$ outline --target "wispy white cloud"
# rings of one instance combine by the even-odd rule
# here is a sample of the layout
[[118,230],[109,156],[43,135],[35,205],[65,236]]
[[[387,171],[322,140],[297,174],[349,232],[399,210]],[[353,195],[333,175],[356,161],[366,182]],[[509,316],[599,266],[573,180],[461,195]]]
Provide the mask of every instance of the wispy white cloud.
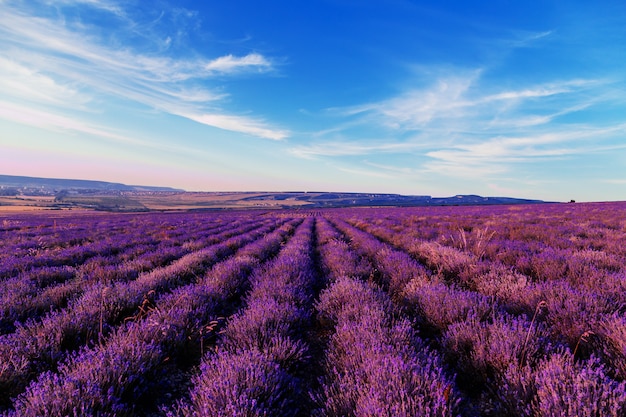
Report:
[[470,101],[469,105],[481,104],[496,101],[513,101],[548,97],[568,93],[593,85],[597,85],[600,81],[596,80],[587,80],[578,79],[552,83],[547,83],[529,88],[525,88],[518,90],[509,90],[489,95],[479,98],[475,101]]
[[404,143],[398,142],[367,142],[363,141],[359,142],[354,142],[335,141],[333,142],[317,143],[308,145],[293,146],[289,151],[294,155],[308,159],[314,159],[318,157],[328,157],[364,155],[383,153],[395,153],[408,152],[420,147],[420,144],[408,142]]
[[150,143],[112,131],[111,129],[85,122],[75,118],[66,116],[58,113],[54,113],[29,107],[17,105],[13,102],[0,101],[0,118],[49,130],[66,133],[81,133],[122,143],[153,147]]
[[263,138],[275,140],[282,140],[289,136],[287,131],[268,128],[266,123],[262,121],[247,117],[218,114],[201,114],[197,115],[189,114],[180,114],[182,116],[200,123],[216,127],[223,129],[247,134]]
[[[510,112],[527,103],[560,95],[574,94],[590,86],[600,84],[599,80],[571,80],[528,87],[515,90],[511,89],[492,93],[485,93],[480,90],[480,80],[481,70],[463,71],[459,75],[436,79],[430,86],[420,89],[412,89],[388,100],[353,107],[343,110],[346,115],[362,115],[369,122],[381,123],[392,128],[404,130],[421,130],[433,125],[433,123],[443,120],[447,124],[454,120],[461,121],[493,119],[506,110]],[[530,121],[534,124],[541,122],[541,115],[523,113],[526,121]],[[574,107],[579,109],[585,106],[579,103]]]
[[503,117],[505,118],[496,117],[489,122],[489,128],[506,128],[510,129],[521,128],[527,128],[547,124],[551,122],[555,119],[562,116],[581,111],[592,106],[593,102],[587,101],[587,102],[572,106],[549,114],[537,115],[514,115],[510,117]]
[[272,69],[272,65],[268,59],[257,53],[253,53],[240,57],[236,57],[231,54],[217,58],[209,62],[205,65],[205,69],[210,72],[229,73],[237,72],[245,70],[256,70],[260,72],[267,71]]
[[[618,135],[624,135],[624,125],[573,119],[572,115],[597,106],[610,97],[611,81],[599,79],[570,79],[531,84],[523,83],[503,88],[490,78],[488,68],[473,70],[461,69],[455,72],[448,69],[438,76],[434,70],[427,72],[433,78],[420,88],[410,87],[389,99],[340,109],[332,109],[333,114],[349,118],[351,122],[343,129],[325,129],[315,141],[292,148],[292,154],[302,158],[330,158],[338,160],[343,157],[358,155],[367,157],[382,153],[392,153],[402,156],[413,155],[413,164],[410,158],[402,158],[403,163],[399,163],[397,176],[407,172],[433,173],[461,179],[474,178],[489,179],[516,170],[518,166],[606,151]],[[343,138],[370,131],[384,132],[385,141],[349,140]],[[551,35],[547,33],[537,38]]]
[[57,80],[11,60],[0,57],[0,91],[3,91],[5,95],[22,100],[34,101],[44,103],[64,106],[71,102],[73,106],[81,106],[85,104],[90,100],[88,96],[83,94],[69,83],[60,84]]
[[[62,19],[38,16],[33,9],[29,12],[9,1],[0,4],[0,35],[3,39],[0,52],[12,59],[0,59],[0,75],[5,76],[0,83],[4,97],[16,97],[40,105],[54,105],[85,110],[84,106],[103,93],[118,99],[131,100],[161,111],[182,116],[213,127],[274,139],[287,137],[287,132],[259,119],[231,114],[220,103],[228,94],[216,87],[210,80],[217,74],[221,76],[246,72],[268,72],[274,68],[270,60],[257,52],[239,57],[228,55],[211,59],[196,55],[188,59],[161,53],[142,53],[125,44],[112,45],[88,27],[71,26]],[[125,15],[120,5],[111,1],[99,0],[65,0],[49,6],[69,6],[82,5],[105,10],[120,16]],[[133,21],[127,21],[121,31],[132,31]],[[198,118],[196,114],[209,114]]]
[[509,47],[516,48],[522,48],[535,46],[539,40],[550,37],[556,32],[553,30],[539,32],[519,31],[519,30],[514,32],[512,38],[501,41],[504,45]]
[[118,4],[117,2],[108,0],[55,0],[51,1],[47,0],[42,2],[48,6],[60,7],[58,6],[78,6],[82,5],[109,12],[119,16],[124,16],[125,14],[122,8]]
[[563,158],[575,155],[584,155],[616,149],[615,145],[608,145],[602,142],[603,138],[626,133],[626,125],[617,125],[608,128],[588,127],[562,131],[555,133],[549,133],[523,137],[499,137],[469,144],[458,144],[449,148],[430,151],[425,154],[432,160],[425,165],[427,170],[447,175],[456,176],[460,174],[478,176],[506,172],[513,169],[513,165],[541,160]]
[[374,119],[378,122],[393,128],[404,129],[417,129],[444,115],[448,117],[462,117],[464,109],[472,104],[466,99],[466,93],[472,86],[481,71],[471,71],[470,73],[439,80],[432,85],[424,89],[412,89],[388,100],[376,103],[372,103],[345,109],[347,115],[363,114],[367,116],[373,115]]
[[[109,126],[104,126],[65,115],[60,112],[54,112],[27,106],[16,105],[15,102],[8,102],[0,100],[0,119],[3,119],[68,135],[78,135],[104,139],[111,142],[139,147],[144,150],[151,149],[174,154],[180,154],[186,157],[196,157],[201,156],[204,160],[215,158],[215,152],[208,153],[204,151],[178,143],[172,144],[150,140],[126,134]],[[6,145],[17,145],[8,138],[0,138],[0,144],[4,139]]]

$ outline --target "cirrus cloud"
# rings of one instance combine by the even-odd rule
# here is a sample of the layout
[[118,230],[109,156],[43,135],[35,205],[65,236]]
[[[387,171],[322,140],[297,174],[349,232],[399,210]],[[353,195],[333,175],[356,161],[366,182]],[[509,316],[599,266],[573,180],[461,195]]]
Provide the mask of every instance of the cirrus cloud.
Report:
[[[185,57],[176,56],[163,52],[149,53],[136,49],[131,42],[112,42],[87,25],[66,20],[58,9],[59,16],[42,13],[47,8],[80,6],[107,11],[119,19],[116,38],[122,40],[131,35],[137,25],[122,8],[122,4],[100,0],[66,0],[61,3],[41,2],[38,7],[28,8],[19,2],[5,1],[0,3],[0,35],[3,39],[0,52],[11,59],[0,58],[0,71],[2,91],[0,98],[19,98],[23,105],[27,102],[36,107],[53,106],[46,111],[53,114],[59,106],[65,110],[74,109],[73,118],[81,119],[80,111],[88,110],[89,103],[101,101],[103,94],[118,100],[128,100],[163,112],[188,118],[204,125],[270,139],[284,139],[288,134],[286,130],[275,127],[257,117],[251,117],[230,113],[223,99],[236,100],[227,93],[213,79],[217,74],[221,77],[248,72],[263,73],[272,71],[274,67],[268,58],[258,53],[236,56],[229,54],[211,59],[195,54]],[[155,37],[154,44],[161,44],[163,39]]]

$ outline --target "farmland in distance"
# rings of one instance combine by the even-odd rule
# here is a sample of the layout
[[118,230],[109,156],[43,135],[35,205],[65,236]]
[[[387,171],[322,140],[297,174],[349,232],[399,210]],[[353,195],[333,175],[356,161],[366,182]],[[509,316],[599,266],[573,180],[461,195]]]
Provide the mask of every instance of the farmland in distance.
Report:
[[0,214],[0,416],[9,416],[451,416],[626,416],[626,202],[605,203],[432,207],[261,210],[159,213],[115,213],[56,211],[24,213],[5,211]]

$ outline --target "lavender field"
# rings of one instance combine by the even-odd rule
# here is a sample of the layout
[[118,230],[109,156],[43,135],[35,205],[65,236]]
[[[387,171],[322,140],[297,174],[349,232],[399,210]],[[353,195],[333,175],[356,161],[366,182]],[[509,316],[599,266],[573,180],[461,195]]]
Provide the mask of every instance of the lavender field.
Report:
[[7,214],[0,218],[0,416],[622,416],[626,415],[626,202],[513,206],[356,209],[125,214]]

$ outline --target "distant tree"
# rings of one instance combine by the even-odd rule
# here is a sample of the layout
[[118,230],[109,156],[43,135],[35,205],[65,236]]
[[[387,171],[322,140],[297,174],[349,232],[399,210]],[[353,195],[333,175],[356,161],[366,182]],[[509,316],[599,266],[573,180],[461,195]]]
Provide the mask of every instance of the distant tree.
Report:
[[55,196],[55,202],[59,202],[63,201],[63,199],[69,195],[69,192],[66,190],[62,190],[58,192],[57,192]]

